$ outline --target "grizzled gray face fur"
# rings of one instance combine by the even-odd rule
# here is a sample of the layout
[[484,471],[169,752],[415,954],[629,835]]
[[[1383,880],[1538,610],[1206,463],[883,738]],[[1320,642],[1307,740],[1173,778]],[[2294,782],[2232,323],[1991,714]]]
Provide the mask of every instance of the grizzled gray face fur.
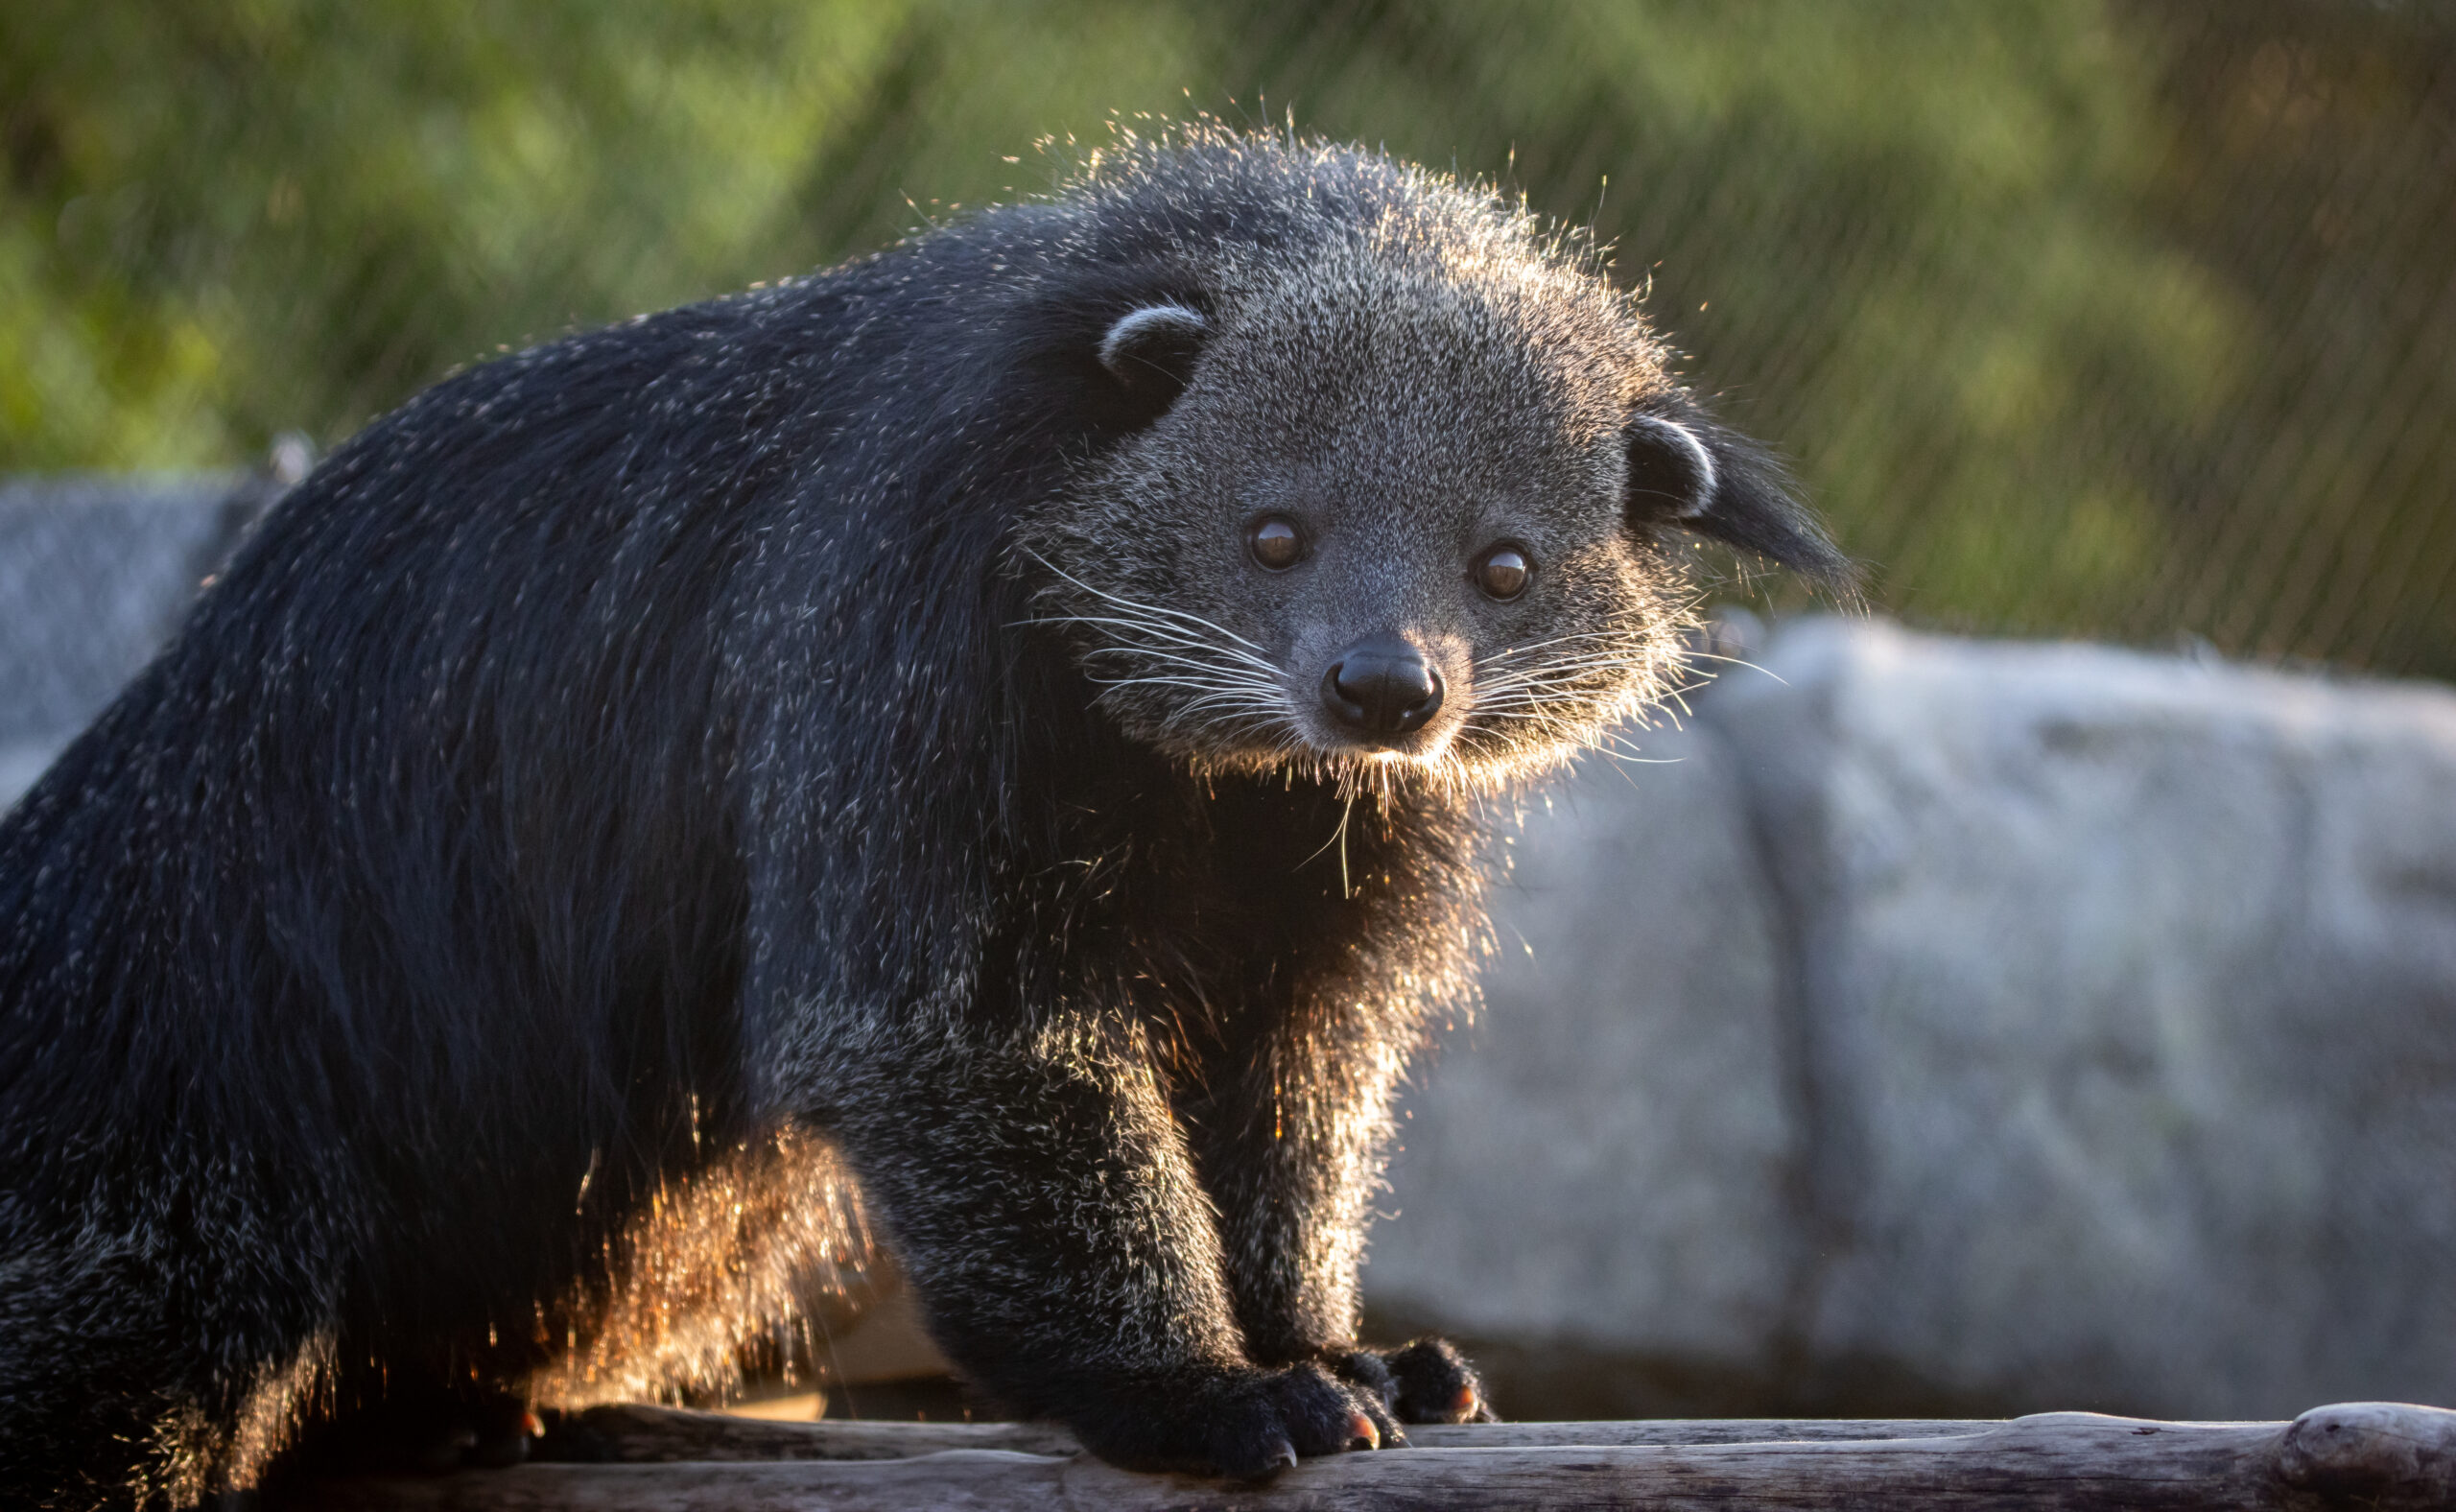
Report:
[[1713,464],[1702,442],[1652,402],[1675,394],[1659,347],[1625,296],[1487,201],[1453,189],[1441,225],[1387,224],[1325,245],[1306,263],[1232,271],[1199,312],[1184,302],[1143,306],[1116,320],[1099,355],[1122,383],[1183,382],[1171,405],[1039,514],[1023,544],[1050,572],[1044,613],[1076,626],[1080,660],[1124,730],[1202,770],[1291,771],[1352,789],[1408,780],[1481,789],[1553,764],[1666,689],[1690,601],[1664,548],[1632,520],[1632,451],[1696,497],[1663,500],[1651,515],[1676,519],[1708,504]]

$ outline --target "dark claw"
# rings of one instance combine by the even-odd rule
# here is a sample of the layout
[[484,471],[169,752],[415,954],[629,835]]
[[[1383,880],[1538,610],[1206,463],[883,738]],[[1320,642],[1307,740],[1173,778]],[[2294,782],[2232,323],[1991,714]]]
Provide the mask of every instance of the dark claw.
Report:
[[1352,1451],[1357,1449],[1373,1450],[1380,1448],[1382,1437],[1371,1417],[1359,1410],[1351,1412],[1348,1425],[1350,1436],[1346,1447]]

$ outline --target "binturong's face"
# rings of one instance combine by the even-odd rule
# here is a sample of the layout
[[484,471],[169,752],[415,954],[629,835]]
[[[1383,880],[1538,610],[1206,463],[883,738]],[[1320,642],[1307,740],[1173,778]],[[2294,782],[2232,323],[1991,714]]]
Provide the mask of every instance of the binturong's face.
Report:
[[[1193,304],[1144,304],[1109,324],[1098,355],[1118,383],[1171,390],[1156,417],[1090,467],[1080,484],[1030,524],[1024,542],[1042,578],[1039,617],[1071,626],[1079,664],[1124,732],[1207,771],[1290,772],[1357,789],[1416,778],[1452,789],[1493,787],[1555,764],[1672,689],[1693,599],[1660,533],[1673,525],[1726,535],[1783,533],[1830,554],[1760,461],[1706,420],[1664,372],[1661,352],[1627,302],[1596,278],[1536,255],[1457,269],[1358,248]],[[1742,530],[1713,531],[1717,508]]]

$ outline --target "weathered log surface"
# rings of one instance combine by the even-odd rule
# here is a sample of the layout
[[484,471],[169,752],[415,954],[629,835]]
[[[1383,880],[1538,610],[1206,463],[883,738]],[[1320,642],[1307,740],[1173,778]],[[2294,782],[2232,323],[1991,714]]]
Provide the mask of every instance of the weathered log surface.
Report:
[[[754,1420],[725,1413],[625,1405],[588,1409],[577,1421],[615,1461],[626,1463],[691,1461],[861,1460],[906,1458],[951,1451],[990,1450],[1059,1456],[1077,1453],[1080,1446],[1063,1427],[1034,1423],[974,1424]],[[1639,1421],[1418,1426],[1407,1430],[1414,1448],[1541,1448],[1915,1439],[1974,1433],[2004,1426],[2000,1420],[1665,1419]]]
[[1052,1456],[1076,1454],[1080,1447],[1064,1428],[1043,1423],[909,1423],[834,1420],[780,1421],[639,1405],[594,1407],[577,1415],[570,1426],[592,1448],[622,1463],[729,1462],[904,1459],[951,1451],[1001,1451]]
[[[335,1481],[312,1489],[310,1507],[375,1512],[909,1512],[917,1508],[1015,1508],[1029,1512],[1193,1512],[1193,1508],[1379,1512],[1452,1507],[1711,1509],[1744,1507],[1923,1512],[1931,1508],[2169,1509],[2444,1509],[2456,1505],[2456,1411],[2391,1404],[2350,1404],[2316,1408],[2290,1423],[2162,1423],[2079,1413],[2043,1414],[1996,1423],[1774,1421],[1503,1425],[1418,1429],[1415,1449],[1311,1460],[1262,1488],[1121,1471],[1077,1454],[1041,1452],[1072,1448],[1060,1431],[1026,1425],[756,1424],[741,1429],[696,1421],[709,1416],[624,1407],[591,1425],[613,1430],[627,1421],[670,1448],[777,1444],[796,1459],[541,1465],[431,1478]],[[912,1457],[879,1457],[899,1445]]]

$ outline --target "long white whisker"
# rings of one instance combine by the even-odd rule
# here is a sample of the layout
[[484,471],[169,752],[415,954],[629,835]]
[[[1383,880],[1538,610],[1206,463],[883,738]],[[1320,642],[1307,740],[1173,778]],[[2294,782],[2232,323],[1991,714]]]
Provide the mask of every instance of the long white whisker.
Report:
[[1049,562],[1035,552],[1027,554],[1058,577],[1103,601],[1139,613],[1164,615],[1222,635],[1257,653],[1264,653],[1264,648],[1197,615],[1166,605],[1146,603],[1123,598],[1089,584]]
[[[1093,616],[1051,616],[1016,623],[1020,625],[1046,624],[1076,624],[1124,627],[1150,635],[1166,646],[1216,652],[1275,673],[1278,668],[1265,658],[1231,646],[1221,646],[1211,640],[1194,635],[1178,626],[1125,617]],[[1094,649],[1094,653],[1114,652],[1126,650],[1144,650],[1139,647],[1113,646]]]
[[1479,664],[1489,664],[1526,654],[1547,647],[1579,641],[1597,640],[1611,640],[1642,643],[1646,640],[1642,633],[1621,628],[1571,633],[1523,645],[1509,647],[1479,659]]
[[[1096,649],[1096,653],[1134,656],[1151,664],[1172,666],[1196,670],[1226,677],[1234,677],[1249,683],[1261,681],[1253,676],[1252,672],[1235,664],[1222,664],[1196,657],[1138,648],[1110,647]],[[1281,686],[1275,670],[1265,684],[1274,687]]]
[[1680,653],[1683,659],[1719,662],[1758,672],[1787,687],[1787,681],[1760,665],[1744,659],[1698,650],[1688,650]]

